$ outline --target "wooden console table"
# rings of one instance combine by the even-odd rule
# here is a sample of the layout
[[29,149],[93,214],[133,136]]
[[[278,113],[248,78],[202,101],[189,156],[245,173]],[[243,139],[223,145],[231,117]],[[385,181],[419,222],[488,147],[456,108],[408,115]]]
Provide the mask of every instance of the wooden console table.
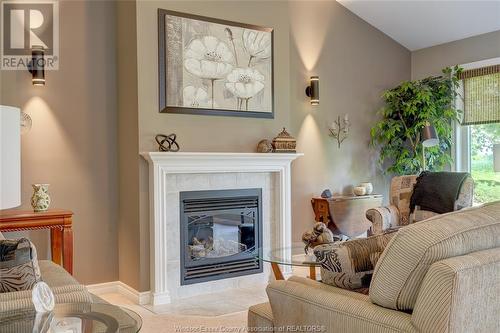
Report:
[[72,212],[68,210],[54,209],[50,209],[44,212],[35,212],[27,210],[11,209],[6,210],[0,210],[0,231],[4,232],[25,231],[29,230],[50,229],[51,243],[51,249],[52,261],[62,266],[71,274],[73,270],[73,251]]
[[311,202],[314,212],[316,221],[325,223],[332,232],[342,234],[351,237],[357,236],[367,231],[371,224],[367,219],[365,214],[368,209],[381,206],[383,199],[382,195],[374,194],[362,196],[336,196],[329,198],[313,198]]

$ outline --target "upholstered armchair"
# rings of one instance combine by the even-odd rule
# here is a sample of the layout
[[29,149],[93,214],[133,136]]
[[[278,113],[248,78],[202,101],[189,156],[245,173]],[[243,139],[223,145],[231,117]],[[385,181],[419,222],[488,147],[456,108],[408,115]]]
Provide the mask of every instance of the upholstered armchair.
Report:
[[[399,176],[395,177],[391,180],[390,195],[390,203],[388,206],[369,209],[366,213],[366,218],[372,222],[372,226],[369,231],[369,234],[373,235],[382,233],[386,229],[398,227],[427,219],[439,214],[430,211],[422,210],[417,206],[412,214],[410,214],[410,200],[413,192],[413,188],[416,182],[417,176],[415,175]],[[473,200],[473,195],[474,183],[472,177],[468,177],[462,185],[461,190],[454,206],[455,211],[463,208],[472,206]]]

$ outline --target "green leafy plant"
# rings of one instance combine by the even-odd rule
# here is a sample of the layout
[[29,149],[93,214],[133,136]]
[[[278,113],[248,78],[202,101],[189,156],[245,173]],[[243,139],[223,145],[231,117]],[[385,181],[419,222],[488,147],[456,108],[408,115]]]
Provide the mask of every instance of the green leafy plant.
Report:
[[405,81],[398,86],[383,93],[385,105],[379,112],[382,118],[371,130],[372,145],[380,150],[379,162],[383,170],[387,173],[400,175],[415,174],[422,170],[423,159],[420,132],[427,121],[435,127],[439,137],[439,146],[425,148],[426,165],[428,170],[439,170],[451,163],[450,151],[452,140],[452,122],[459,117],[460,112],[455,106],[455,101],[461,68],[456,66],[452,68],[444,68],[442,76],[425,78],[421,80]]

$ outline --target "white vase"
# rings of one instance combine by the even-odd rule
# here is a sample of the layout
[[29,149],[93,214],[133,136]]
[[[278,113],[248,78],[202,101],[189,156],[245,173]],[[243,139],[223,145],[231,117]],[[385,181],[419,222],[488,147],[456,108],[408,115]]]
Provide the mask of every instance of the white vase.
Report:
[[373,186],[371,182],[364,182],[359,185],[360,186],[365,187],[366,191],[366,195],[370,195],[373,191]]
[[32,184],[32,185],[34,192],[31,199],[31,204],[35,212],[39,212],[46,211],[49,207],[51,200],[50,195],[49,197],[48,190],[49,184]]

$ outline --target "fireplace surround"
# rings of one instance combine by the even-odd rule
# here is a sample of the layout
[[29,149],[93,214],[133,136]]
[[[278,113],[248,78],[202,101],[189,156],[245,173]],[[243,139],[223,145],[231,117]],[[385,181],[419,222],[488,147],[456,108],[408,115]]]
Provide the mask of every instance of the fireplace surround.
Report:
[[[147,152],[141,154],[149,163],[150,239],[150,301],[153,306],[167,304],[177,299],[240,287],[250,287],[256,284],[261,285],[267,281],[272,273],[270,267],[264,263],[262,273],[253,274],[190,284],[181,284],[180,223],[180,192],[192,191],[223,190],[258,188],[262,189],[262,242],[264,247],[282,248],[286,252],[291,243],[291,162],[303,154],[297,153],[265,154],[261,153],[239,153]],[[283,267],[283,274],[292,273]],[[281,253],[285,256],[291,256],[291,253]]]

